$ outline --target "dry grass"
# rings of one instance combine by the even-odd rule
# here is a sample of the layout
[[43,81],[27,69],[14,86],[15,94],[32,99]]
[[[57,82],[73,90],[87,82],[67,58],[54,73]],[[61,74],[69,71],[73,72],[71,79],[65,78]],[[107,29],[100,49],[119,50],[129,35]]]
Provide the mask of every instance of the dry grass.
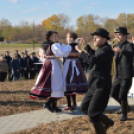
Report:
[[[89,121],[88,116],[84,116],[82,117],[78,117],[68,120],[61,121],[59,122],[54,122],[52,123],[39,125],[38,127],[31,129],[30,129],[23,131],[18,132],[12,134],[93,134],[95,133],[94,129],[92,125]],[[107,114],[109,118],[110,118],[115,121],[115,122],[114,126],[109,129],[108,128],[107,134],[134,134],[134,112],[132,112],[128,114],[129,120],[125,122],[119,122],[118,120],[120,116],[120,115],[111,114]]]
[[[38,110],[43,108],[43,103],[44,105],[45,100],[35,100],[35,101],[30,98],[29,98],[28,94],[29,96],[30,91],[33,86],[35,82],[35,80],[26,80],[28,81],[22,80],[24,81],[10,82],[1,82],[0,85],[0,116],[3,116],[15,114],[22,113],[34,110]],[[66,96],[58,101],[58,105],[66,104],[67,103],[66,98]],[[77,101],[81,101],[83,99],[83,95],[77,95]]]

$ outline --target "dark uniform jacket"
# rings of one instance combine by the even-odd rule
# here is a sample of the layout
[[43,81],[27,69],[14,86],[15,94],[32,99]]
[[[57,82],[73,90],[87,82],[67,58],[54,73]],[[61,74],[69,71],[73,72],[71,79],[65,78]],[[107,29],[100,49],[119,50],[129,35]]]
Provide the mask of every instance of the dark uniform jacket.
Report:
[[8,69],[11,70],[11,64],[12,58],[10,56],[6,56],[5,54],[5,58],[6,60],[8,65]]
[[36,65],[33,63],[36,63],[36,59],[37,58],[33,57],[33,61],[30,57],[28,60],[28,67],[30,70],[34,68],[35,69],[36,69]]
[[27,58],[22,58],[18,59],[20,60],[20,68],[22,69],[27,68]]
[[90,71],[89,74],[88,83],[89,89],[94,89],[90,91],[92,92],[92,94],[95,89],[110,89],[111,87],[111,78],[110,74],[111,70],[111,66],[113,57],[113,52],[109,44],[108,46],[108,43],[105,43],[104,45],[98,48],[99,49],[95,51],[91,49],[89,45],[87,45],[85,49],[89,55],[88,55],[84,52],[82,52],[80,57],[86,61],[90,66],[92,66],[91,70],[88,71]]
[[[19,76],[20,73],[20,64],[18,59],[13,59],[11,63],[12,67],[12,74],[15,76]],[[18,69],[19,71],[17,71]]]
[[125,41],[123,44],[119,44],[119,43],[114,46],[114,47],[118,47],[123,51],[122,53],[114,52],[115,58],[115,69],[116,67],[115,72],[115,77],[121,76],[119,77],[124,78],[132,78],[133,76],[133,60],[134,52],[134,48],[133,44],[128,42],[129,41]]

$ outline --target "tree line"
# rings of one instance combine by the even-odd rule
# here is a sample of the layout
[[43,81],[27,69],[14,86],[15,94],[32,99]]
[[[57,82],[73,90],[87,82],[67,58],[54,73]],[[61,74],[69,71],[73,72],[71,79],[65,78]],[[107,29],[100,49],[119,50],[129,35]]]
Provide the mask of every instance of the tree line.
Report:
[[2,41],[6,39],[8,41],[16,41],[20,42],[27,41],[27,43],[31,43],[36,41],[41,41],[39,40],[43,39],[44,32],[48,30],[53,30],[59,32],[59,37],[63,42],[64,40],[67,32],[72,31],[77,33],[80,37],[82,36],[90,40],[93,38],[90,36],[90,33],[94,32],[97,28],[102,27],[106,29],[110,32],[110,36],[112,37],[115,35],[113,35],[115,28],[120,27],[118,26],[123,26],[127,27],[130,34],[130,36],[134,34],[134,13],[130,13],[126,14],[127,13],[120,13],[117,18],[113,19],[109,18],[103,18],[97,15],[92,14],[84,15],[81,16],[77,18],[76,23],[76,25],[72,25],[69,23],[71,19],[70,18],[68,15],[64,14],[54,14],[48,18],[44,19],[39,25],[35,25],[34,22],[34,20],[32,24],[24,21],[22,22],[18,25],[13,26],[11,22],[7,19],[1,19],[0,22],[0,41]]

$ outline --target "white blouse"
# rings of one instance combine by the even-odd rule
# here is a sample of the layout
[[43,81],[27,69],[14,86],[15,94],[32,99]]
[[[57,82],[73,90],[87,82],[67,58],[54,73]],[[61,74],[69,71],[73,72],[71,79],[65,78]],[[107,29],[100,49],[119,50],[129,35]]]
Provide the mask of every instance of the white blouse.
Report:
[[72,51],[72,47],[70,45],[66,45],[66,46],[63,44],[58,43],[54,43],[51,47],[52,52],[54,53],[56,57],[68,57],[70,52]]

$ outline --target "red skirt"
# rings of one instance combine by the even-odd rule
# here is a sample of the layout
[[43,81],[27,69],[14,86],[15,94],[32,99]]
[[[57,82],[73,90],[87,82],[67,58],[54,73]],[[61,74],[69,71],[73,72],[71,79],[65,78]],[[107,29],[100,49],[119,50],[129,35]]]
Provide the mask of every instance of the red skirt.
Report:
[[38,82],[32,89],[29,95],[32,99],[45,99],[50,96],[51,96],[51,77],[52,65],[50,60],[46,60],[44,64],[38,77],[39,77],[39,81]]

